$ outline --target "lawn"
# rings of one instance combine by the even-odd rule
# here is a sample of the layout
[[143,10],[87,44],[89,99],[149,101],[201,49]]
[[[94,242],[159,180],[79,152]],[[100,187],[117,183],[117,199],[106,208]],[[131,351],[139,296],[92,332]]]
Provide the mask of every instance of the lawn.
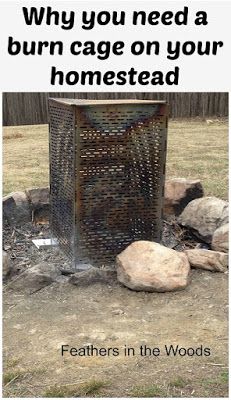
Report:
[[[202,182],[206,195],[213,195],[225,199],[228,197],[228,122],[223,120],[204,121],[198,119],[194,120],[170,120],[169,126],[168,139],[167,168],[167,178],[178,177],[185,177],[194,179],[199,178]],[[3,127],[3,185],[4,195],[14,191],[23,190],[29,187],[36,186],[47,186],[49,183],[49,165],[48,132],[48,125],[34,125],[30,126],[25,126]]]

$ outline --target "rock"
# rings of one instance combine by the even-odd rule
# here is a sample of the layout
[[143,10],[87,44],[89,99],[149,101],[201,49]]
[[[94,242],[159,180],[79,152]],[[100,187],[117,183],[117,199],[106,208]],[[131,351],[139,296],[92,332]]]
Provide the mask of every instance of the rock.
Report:
[[228,264],[228,255],[225,253],[210,250],[200,249],[193,249],[191,250],[185,250],[185,252],[188,258],[191,267],[203,269],[211,271],[221,272],[225,272],[227,270]]
[[203,197],[203,198],[192,200],[186,207],[178,219],[178,222],[182,225],[192,229],[195,235],[205,242],[210,244],[212,240],[212,237],[216,229],[228,222],[228,203],[220,199],[213,197]]
[[49,191],[50,193],[49,187],[38,187],[36,188],[30,188],[25,191],[31,205],[35,208],[39,207],[44,204],[49,204]]
[[19,292],[22,292],[26,294],[32,294],[51,284],[59,278],[61,274],[60,269],[52,264],[47,263],[43,264],[41,263],[27,269],[22,273],[15,278],[8,286],[9,289]]
[[125,250],[118,255],[116,259],[117,277],[120,282],[129,288],[137,291],[162,292],[178,290],[183,289],[187,286],[188,282],[190,267],[187,257],[185,254],[165,247],[155,242],[143,241],[137,241],[128,246]]
[[30,205],[32,213],[33,218],[32,218],[34,223],[47,223],[49,220],[49,213],[50,209],[49,200],[49,194],[50,192],[49,187],[43,187],[39,188],[31,188],[26,190],[25,192],[28,198]]
[[165,186],[164,203],[163,210],[164,216],[179,215],[190,201],[197,198],[201,198],[204,194],[202,185],[200,180],[191,180],[183,178],[175,178],[166,181]]
[[10,258],[7,252],[3,250],[2,253],[2,268],[3,280],[5,280],[5,278],[9,275],[10,271]]
[[77,286],[87,286],[92,284],[101,282],[102,283],[107,283],[116,277],[115,276],[116,271],[113,269],[102,269],[94,267],[91,267],[91,268],[84,271],[78,272],[74,274],[70,277],[69,282]]
[[223,252],[228,252],[229,244],[229,225],[228,223],[224,225],[223,225],[215,231],[213,235],[212,242],[211,246],[213,250]]
[[11,193],[3,198],[3,217],[7,220],[9,224],[14,225],[18,223],[25,222],[30,222],[31,220],[31,212],[30,207],[27,196],[24,192],[13,192],[15,193]]

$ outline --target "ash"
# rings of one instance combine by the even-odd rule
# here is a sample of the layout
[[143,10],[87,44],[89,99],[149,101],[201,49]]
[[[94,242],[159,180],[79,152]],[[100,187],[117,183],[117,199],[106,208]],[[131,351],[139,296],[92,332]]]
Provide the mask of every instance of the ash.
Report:
[[44,262],[53,264],[64,270],[71,271],[71,263],[58,247],[52,247],[42,250],[38,250],[32,242],[32,239],[45,239],[53,237],[49,229],[49,224],[41,224],[35,225],[31,223],[26,223],[22,225],[11,226],[5,223],[3,230],[3,249],[7,251],[10,256],[12,264],[12,268],[15,273],[23,272],[28,267]]
[[208,249],[209,247],[207,244],[201,241],[194,235],[192,230],[186,228],[179,225],[175,219],[168,220],[164,220],[163,222],[162,237],[161,244],[177,251],[183,251],[188,249],[201,248]]
[[[34,265],[45,262],[54,264],[62,270],[64,274],[69,274],[76,272],[71,262],[62,252],[58,247],[54,247],[38,250],[32,242],[32,239],[45,239],[53,237],[49,229],[49,224],[39,224],[35,225],[31,223],[26,223],[22,225],[11,226],[5,223],[3,229],[3,248],[10,255],[13,273],[17,274]],[[205,244],[201,242],[194,236],[192,232],[178,225],[174,219],[170,221],[163,221],[162,239],[161,244],[178,251],[183,251],[187,249],[198,248],[209,248]]]

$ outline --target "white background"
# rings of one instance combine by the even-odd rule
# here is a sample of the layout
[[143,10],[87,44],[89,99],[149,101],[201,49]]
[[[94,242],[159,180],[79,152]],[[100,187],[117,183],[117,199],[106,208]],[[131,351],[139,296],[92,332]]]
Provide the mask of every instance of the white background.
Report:
[[[0,1],[0,90],[7,92],[45,91],[50,92],[59,91],[108,91],[144,92],[167,91],[193,91],[221,91],[230,92],[231,77],[231,0],[223,1],[151,1],[114,1],[100,2],[96,1],[74,2],[60,1],[38,2],[34,1],[28,2],[21,2],[9,1]],[[143,56],[137,57],[130,55],[128,51],[123,57],[113,57],[105,61],[100,61],[95,57],[77,57],[66,54],[62,57],[42,56],[21,56],[13,57],[8,55],[7,51],[8,35],[20,40],[62,40],[67,50],[70,42],[76,40],[84,41],[89,40],[109,40],[113,41],[122,40],[128,43],[137,40],[159,40],[163,49],[167,40],[194,40],[224,41],[224,46],[216,57],[212,56],[184,56],[175,61],[166,60],[166,53],[162,51],[159,57]],[[129,21],[133,10],[141,11],[168,10],[180,10],[185,6],[189,6],[189,23],[187,27],[181,26],[151,26],[139,27],[130,25],[114,27],[110,25],[106,27],[97,27],[89,31],[82,31],[78,22],[72,30],[66,31],[56,26],[29,26],[25,24],[21,8],[32,5],[40,7],[50,5],[56,10],[73,10],[80,16],[83,10],[125,10]],[[99,69],[103,71],[112,70],[118,71],[128,69],[132,66],[139,70],[161,70],[166,71],[171,69],[176,65],[180,65],[180,80],[178,86],[105,86],[50,86],[50,68],[53,64],[64,71],[75,70],[94,70]],[[209,24],[205,26],[194,26],[193,17],[197,10],[207,10]],[[0,94],[0,124],[1,122],[1,105],[2,97]]]
[[[188,2],[180,1],[159,1],[145,2],[122,1],[62,2],[52,1],[47,4],[35,1],[29,2],[1,1],[0,21],[1,41],[0,45],[1,63],[1,91],[127,91],[229,91],[230,87],[231,21],[231,1],[192,1]],[[154,85],[117,86],[107,85],[83,86],[79,84],[72,86],[54,86],[50,85],[50,71],[52,65],[65,72],[72,70],[100,70],[105,72],[109,70],[129,70],[132,66],[140,72],[144,70],[154,71],[159,70],[166,72],[180,66],[180,74],[179,85],[165,86]],[[76,14],[75,27],[71,30],[63,30],[60,26],[43,24],[39,26],[26,26],[22,11],[22,6],[52,6],[53,10],[66,11],[74,10]],[[96,56],[74,56],[69,53],[69,44],[75,40],[85,41],[90,40],[97,42],[101,40],[108,40],[113,41],[122,40],[126,42],[126,49],[123,56],[112,56],[106,60],[98,60]],[[8,41],[8,36],[12,36],[16,40],[36,40],[63,40],[65,52],[63,56],[53,56],[46,54],[39,56],[24,55],[10,56],[7,51]],[[224,45],[218,52],[218,56],[200,56],[196,55],[188,56],[182,55],[178,60],[167,60],[166,45],[167,40],[192,41],[223,41]],[[184,5],[189,7],[189,17],[187,26],[178,26],[174,24],[168,26],[160,25],[133,26],[131,20],[133,10],[150,12],[156,10],[160,12],[168,10],[176,11],[183,10]],[[81,29],[81,15],[83,10],[88,11],[92,10],[125,11],[127,24],[123,26],[114,26],[110,24],[106,26],[96,25],[91,31]],[[160,56],[135,56],[130,53],[129,44],[136,40],[148,41],[158,40],[161,45]],[[194,21],[195,13],[201,9],[208,13],[208,26],[195,26]]]

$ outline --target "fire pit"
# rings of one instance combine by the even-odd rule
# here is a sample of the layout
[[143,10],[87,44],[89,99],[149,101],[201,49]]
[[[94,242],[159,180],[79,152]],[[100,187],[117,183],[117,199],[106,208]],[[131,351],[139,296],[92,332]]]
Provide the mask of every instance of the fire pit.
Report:
[[162,215],[162,205],[164,185],[167,131],[167,102],[128,100],[98,101],[63,99],[50,99],[49,103],[50,123],[50,198],[51,206],[50,221],[52,234],[58,239],[61,249],[76,263],[109,264],[114,261],[115,256],[135,240],[148,240],[160,242],[161,237]]

